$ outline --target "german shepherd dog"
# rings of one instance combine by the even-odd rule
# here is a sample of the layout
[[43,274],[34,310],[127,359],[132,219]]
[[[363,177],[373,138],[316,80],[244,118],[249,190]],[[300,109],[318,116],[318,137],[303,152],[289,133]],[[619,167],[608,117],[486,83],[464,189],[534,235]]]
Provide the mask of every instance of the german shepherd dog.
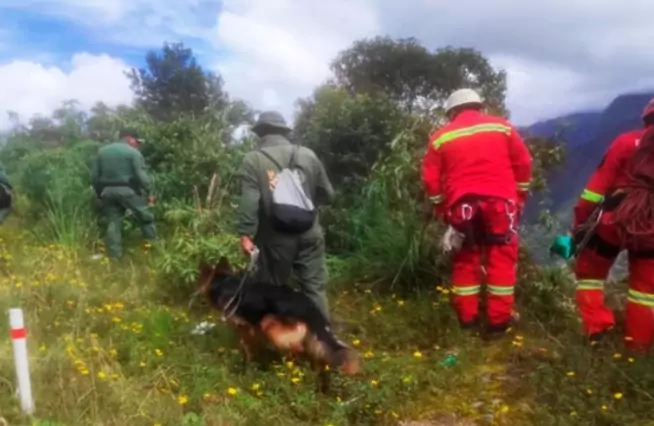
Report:
[[[223,319],[238,333],[246,364],[253,359],[266,344],[282,353],[307,356],[320,379],[319,387],[322,392],[329,388],[328,370],[335,369],[347,375],[356,375],[359,371],[359,360],[355,351],[334,336],[329,323],[311,300],[304,294],[284,285],[280,286],[269,283],[247,280],[243,283],[243,275],[235,273],[224,256],[213,268],[205,263],[200,265],[200,292],[207,296],[211,305],[224,313]],[[225,319],[225,310],[233,311]]]

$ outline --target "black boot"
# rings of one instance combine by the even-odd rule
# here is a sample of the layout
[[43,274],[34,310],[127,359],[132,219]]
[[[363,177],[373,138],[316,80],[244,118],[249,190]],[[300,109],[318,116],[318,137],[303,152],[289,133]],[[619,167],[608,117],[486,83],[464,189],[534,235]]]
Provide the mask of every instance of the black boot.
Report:
[[460,329],[471,334],[476,334],[479,330],[480,322],[478,317],[474,317],[476,318],[469,322],[464,322],[460,320],[459,319]]
[[610,327],[606,329],[589,335],[588,338],[590,345],[594,348],[600,348],[605,346],[608,344],[611,331],[612,331],[613,327]]
[[517,317],[514,315],[510,320],[502,324],[490,325],[487,326],[486,331],[485,339],[489,341],[498,339],[504,336],[514,327],[517,322]]

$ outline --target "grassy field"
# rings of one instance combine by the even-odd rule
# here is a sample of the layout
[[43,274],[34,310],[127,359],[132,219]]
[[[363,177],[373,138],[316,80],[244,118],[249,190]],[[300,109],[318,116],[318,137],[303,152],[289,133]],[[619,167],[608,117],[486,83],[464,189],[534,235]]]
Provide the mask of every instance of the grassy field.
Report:
[[[0,227],[1,249],[0,306],[5,317],[7,308],[19,306],[25,310],[36,413],[35,419],[21,417],[16,399],[11,343],[7,336],[0,344],[0,415],[8,425],[190,425],[491,425],[654,425],[654,365],[650,360],[630,358],[620,352],[620,345],[594,352],[580,339],[573,311],[552,313],[550,321],[545,313],[534,314],[546,294],[553,293],[572,295],[564,283],[552,290],[543,281],[540,295],[525,300],[520,325],[504,340],[488,343],[459,332],[448,303],[449,297],[446,283],[435,283],[432,291],[404,299],[398,295],[380,295],[366,289],[365,284],[341,283],[336,275],[331,297],[335,315],[345,323],[341,337],[359,349],[365,373],[353,380],[336,377],[330,395],[315,394],[313,374],[305,364],[273,359],[272,363],[242,372],[237,347],[230,331],[219,324],[204,336],[190,333],[199,322],[217,319],[202,303],[165,303],[165,285],[151,266],[154,255],[148,248],[133,247],[126,260],[115,263],[52,245],[42,247],[11,221]],[[8,336],[7,320],[1,320],[0,331]]]

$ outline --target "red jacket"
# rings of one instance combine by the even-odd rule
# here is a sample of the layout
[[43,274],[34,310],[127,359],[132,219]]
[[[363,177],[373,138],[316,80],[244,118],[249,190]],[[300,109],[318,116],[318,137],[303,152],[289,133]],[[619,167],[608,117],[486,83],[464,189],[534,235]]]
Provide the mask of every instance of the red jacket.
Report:
[[457,115],[454,120],[431,135],[422,167],[422,178],[425,185],[427,194],[440,212],[451,206],[463,195],[472,194],[499,197],[524,203],[531,181],[531,155],[516,129],[508,122],[502,118],[486,115],[476,111],[466,110]]
[[606,195],[623,186],[627,183],[627,162],[637,149],[640,139],[648,129],[644,128],[623,133],[616,138],[606,152],[598,167],[591,177],[581,195],[574,209],[574,227],[584,223],[593,212],[597,205],[603,201]]

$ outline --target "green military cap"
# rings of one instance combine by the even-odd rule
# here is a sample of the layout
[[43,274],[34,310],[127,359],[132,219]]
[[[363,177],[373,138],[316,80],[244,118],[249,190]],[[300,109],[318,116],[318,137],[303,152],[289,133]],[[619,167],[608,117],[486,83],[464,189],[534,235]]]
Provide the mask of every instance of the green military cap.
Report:
[[257,121],[252,128],[255,133],[259,133],[260,130],[267,128],[274,128],[284,130],[290,132],[291,128],[287,124],[282,114],[276,111],[263,111],[259,116]]

